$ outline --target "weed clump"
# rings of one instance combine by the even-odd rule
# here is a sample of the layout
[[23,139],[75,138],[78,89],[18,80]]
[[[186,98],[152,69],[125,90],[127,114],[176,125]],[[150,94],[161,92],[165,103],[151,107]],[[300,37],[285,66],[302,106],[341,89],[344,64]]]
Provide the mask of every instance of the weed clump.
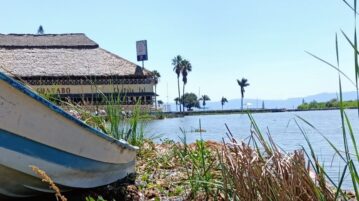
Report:
[[46,173],[46,172],[37,167],[32,165],[30,167],[34,173],[36,173],[42,180],[42,182],[48,183],[49,187],[54,191],[56,199],[57,200],[63,201],[67,201],[66,197],[61,194],[60,190],[53,181]]

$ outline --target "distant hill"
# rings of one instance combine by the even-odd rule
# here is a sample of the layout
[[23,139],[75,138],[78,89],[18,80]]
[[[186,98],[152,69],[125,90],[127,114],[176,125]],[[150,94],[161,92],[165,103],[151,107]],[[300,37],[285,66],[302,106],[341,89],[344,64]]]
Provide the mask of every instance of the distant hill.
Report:
[[[292,98],[281,100],[274,100],[252,99],[244,99],[244,108],[261,108],[264,100],[265,108],[269,109],[282,108],[290,109],[297,108],[297,106],[301,104],[303,99],[307,102],[310,102],[314,100],[318,102],[325,102],[338,97],[337,93],[319,93],[321,94],[312,95],[304,97]],[[224,109],[241,109],[241,99],[233,99],[224,105]],[[206,108],[210,110],[221,110],[221,105],[220,101],[216,102],[212,101],[206,103]],[[343,100],[356,100],[356,92],[343,92]],[[177,110],[175,104],[171,104],[171,110],[173,111]]]

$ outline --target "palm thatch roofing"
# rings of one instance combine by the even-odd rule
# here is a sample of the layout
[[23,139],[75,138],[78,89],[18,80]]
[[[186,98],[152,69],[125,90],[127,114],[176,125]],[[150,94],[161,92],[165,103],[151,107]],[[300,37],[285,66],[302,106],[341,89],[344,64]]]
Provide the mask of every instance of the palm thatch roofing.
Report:
[[20,77],[45,76],[57,77],[68,76],[148,76],[152,73],[129,61],[101,48],[84,34],[46,34],[42,35],[20,34],[10,34],[8,35],[0,34],[0,71]]
[[74,33],[70,34],[43,34],[39,35],[27,34],[10,34],[8,35],[0,34],[0,48],[6,48],[10,49],[15,48],[95,48],[99,47],[98,44],[93,41],[87,37],[83,34],[79,33]]

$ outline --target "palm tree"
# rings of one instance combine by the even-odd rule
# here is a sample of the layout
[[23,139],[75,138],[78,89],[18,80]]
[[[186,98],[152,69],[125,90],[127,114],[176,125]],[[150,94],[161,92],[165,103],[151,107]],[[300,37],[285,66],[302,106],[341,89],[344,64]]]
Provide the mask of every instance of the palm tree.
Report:
[[205,110],[206,101],[210,101],[210,100],[209,96],[205,95],[202,95],[200,99],[198,99],[202,101],[203,110],[204,108]]
[[37,32],[38,35],[43,35],[44,34],[44,30],[42,26],[43,25],[40,25]]
[[222,109],[223,111],[223,108],[224,104],[228,102],[228,100],[224,97],[222,97],[221,101]]
[[240,79],[242,80],[237,79],[237,82],[241,89],[241,110],[243,110],[243,103],[245,88],[246,87],[250,85],[248,82],[249,81],[245,78]]
[[[181,73],[182,72],[183,89],[183,94],[185,94],[185,85],[186,85],[188,80],[187,77],[189,72],[191,72],[192,68],[192,66],[190,62],[188,60],[184,59],[183,61],[182,59],[181,65],[182,69]],[[183,107],[184,110],[184,101],[182,101]]]
[[[178,96],[179,100],[181,96],[180,93],[180,85],[179,78],[181,74],[182,70],[182,65],[181,65],[183,60],[181,56],[179,55],[178,55],[172,59],[172,64],[174,67],[173,69],[176,74],[177,74],[178,88]],[[180,104],[180,112],[182,111],[181,106]]]
[[265,104],[263,100],[262,102],[262,108],[264,111],[265,108]]
[[158,100],[158,104],[161,108],[161,105],[165,104],[164,103],[162,100]]
[[155,97],[155,108],[157,111],[157,85],[159,81],[160,76],[161,77],[160,73],[156,70],[154,70],[153,72],[152,70],[152,75],[154,79],[155,93],[156,94]]

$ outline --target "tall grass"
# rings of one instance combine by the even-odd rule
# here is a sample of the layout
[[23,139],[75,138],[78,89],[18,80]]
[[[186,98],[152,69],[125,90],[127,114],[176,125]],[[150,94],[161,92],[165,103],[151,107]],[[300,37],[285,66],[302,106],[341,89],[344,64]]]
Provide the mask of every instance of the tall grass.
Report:
[[132,114],[130,118],[129,119],[128,124],[129,128],[125,132],[126,135],[124,139],[133,145],[140,146],[143,144],[145,138],[144,131],[145,121],[143,118],[141,121],[141,115],[142,117],[143,113],[140,106],[140,101],[138,101],[132,111]]
[[324,200],[333,201],[337,198],[346,199],[347,195],[341,191],[336,198],[334,191],[336,189],[329,185],[324,171],[313,151],[313,155],[316,160],[312,164],[314,168],[310,167],[306,162],[307,154],[306,150],[297,150],[292,153],[287,153],[281,150],[275,143],[270,134],[263,135],[252,115],[248,114],[251,124],[251,136],[245,141],[237,141],[227,126],[227,138],[221,143],[206,141],[201,138],[192,144],[187,144],[186,133],[180,139],[180,143],[175,145],[175,153],[181,162],[181,166],[185,168],[185,172],[190,188],[188,199],[201,200],[276,200],[280,201],[289,200]]
[[176,145],[176,150],[175,152],[179,158],[182,164],[186,169],[187,178],[191,188],[189,198],[194,199],[197,197],[200,192],[204,192],[204,194],[199,196],[206,200],[214,197],[219,192],[215,192],[218,190],[217,185],[219,184],[217,179],[219,174],[216,170],[219,170],[218,161],[215,152],[209,148],[208,144],[202,139],[201,126],[201,122],[199,119],[200,139],[193,144],[189,145],[187,143],[186,131],[182,130],[183,135],[180,139],[181,143]]
[[[141,108],[141,102],[139,99],[133,107],[130,114],[126,114],[123,107],[127,96],[122,97],[118,95],[113,94],[108,97],[100,91],[97,92],[102,96],[104,106],[105,114],[91,113],[86,106],[81,105],[59,99],[57,95],[45,94],[39,94],[48,100],[58,105],[62,105],[67,107],[71,111],[76,113],[75,117],[76,116],[91,126],[102,131],[104,133],[111,136],[116,139],[122,139],[128,141],[131,145],[140,146],[142,145],[145,139],[144,131],[145,127],[145,120],[149,112]],[[98,108],[96,108],[96,112],[98,112]]]
[[269,133],[267,135],[267,140],[258,127],[253,117],[249,114],[250,121],[252,126],[250,139],[246,142],[238,142],[234,137],[228,128],[228,136],[229,142],[224,142],[222,151],[220,152],[219,157],[221,164],[223,192],[225,196],[225,200],[315,200],[334,200],[334,196],[331,190],[326,184],[325,178],[317,174],[316,178],[306,165],[306,159],[304,150],[297,150],[290,154],[284,152],[277,146]]
[[[105,127],[104,132],[109,135],[117,139],[122,139],[128,141],[131,145],[140,146],[142,145],[145,139],[144,128],[145,130],[145,121],[142,117],[148,113],[145,110],[141,109],[141,102],[140,100],[136,102],[131,111],[132,113],[126,114],[121,106],[122,104],[121,98],[119,96],[113,97],[107,100],[105,108],[107,114],[101,117],[102,121],[100,122],[105,122],[105,126],[97,121],[97,126]],[[97,117],[93,117],[96,119]]]
[[[353,0],[353,6],[345,0],[342,1],[353,11],[354,17],[354,40],[353,42],[344,31],[340,31],[353,50],[354,56],[354,73],[355,81],[354,81],[340,69],[340,59],[338,37],[336,33],[335,37],[336,65],[334,65],[315,55],[310,53],[309,54],[333,68],[338,72],[339,103],[339,114],[340,112],[342,138],[344,143],[344,147],[336,147],[328,138],[324,137],[324,139],[328,142],[335,152],[345,164],[343,172],[341,174],[339,182],[335,183],[326,172],[324,168],[320,166],[317,158],[309,140],[302,128],[301,130],[307,142],[311,154],[307,153],[308,159],[316,173],[324,177],[324,176],[330,181],[332,185],[336,187],[335,199],[339,197],[340,194],[343,195],[342,185],[346,174],[349,174],[351,182],[356,198],[359,198],[359,177],[358,170],[355,164],[359,162],[359,152],[354,131],[352,125],[344,108],[342,89],[342,75],[355,87],[357,96],[357,105],[359,106],[359,93],[358,84],[359,74],[358,49],[356,24],[357,10],[357,0]],[[315,129],[315,127],[302,118],[298,118],[308,125]],[[358,119],[359,117],[359,108],[358,109]]]

